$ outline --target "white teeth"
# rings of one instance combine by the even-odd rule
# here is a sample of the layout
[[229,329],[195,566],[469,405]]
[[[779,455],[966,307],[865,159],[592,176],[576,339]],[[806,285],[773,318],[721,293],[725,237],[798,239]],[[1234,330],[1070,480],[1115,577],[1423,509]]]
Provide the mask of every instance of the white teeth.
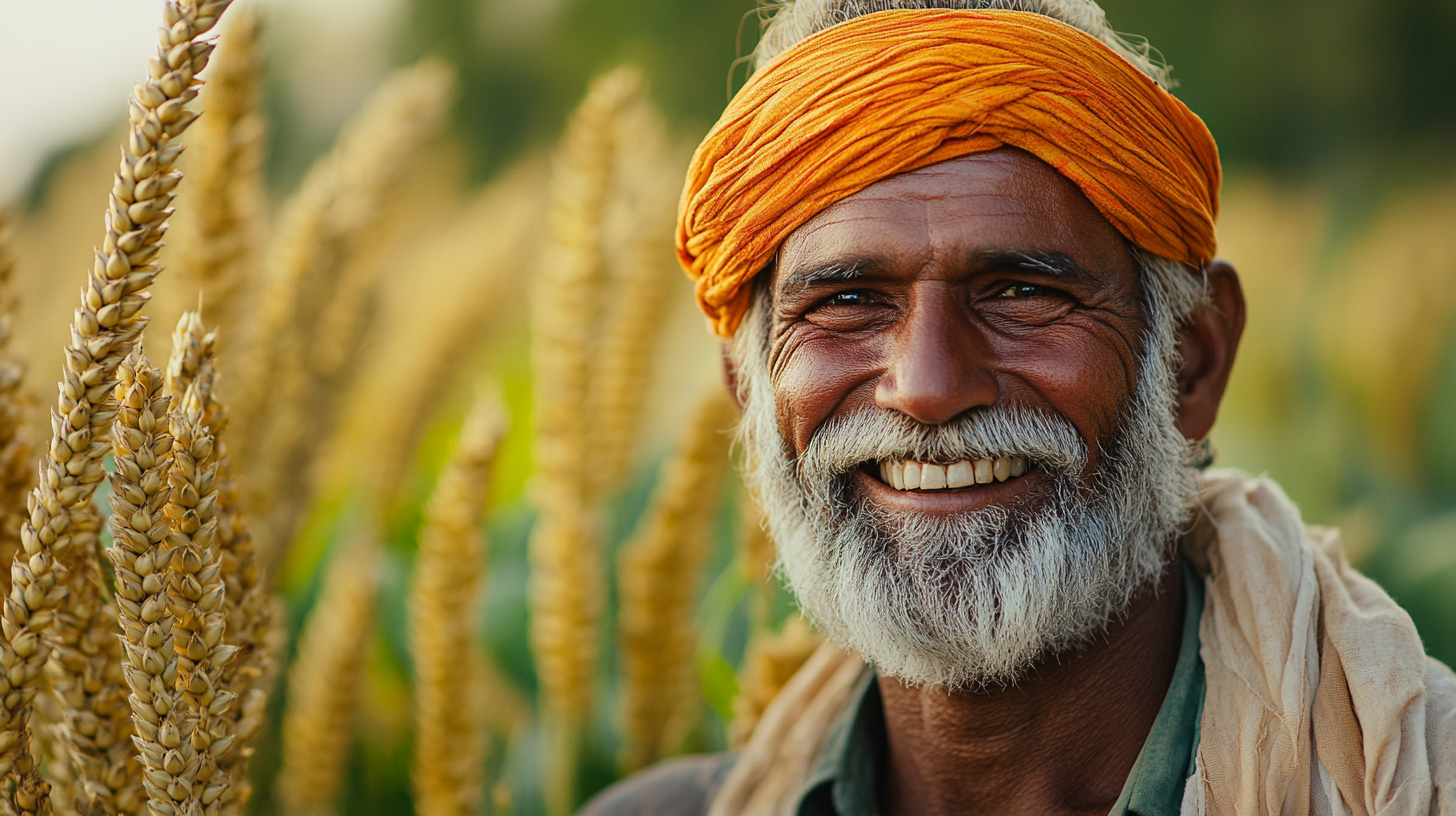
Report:
[[993,475],[997,481],[1004,481],[1010,477],[1010,462],[1009,457],[1000,457],[994,461],[993,468]]
[[1006,456],[994,459],[962,460],[946,465],[900,460],[886,460],[879,464],[881,479],[898,490],[930,490],[953,489],[1008,480],[1025,474],[1029,468],[1026,458],[1019,456]]

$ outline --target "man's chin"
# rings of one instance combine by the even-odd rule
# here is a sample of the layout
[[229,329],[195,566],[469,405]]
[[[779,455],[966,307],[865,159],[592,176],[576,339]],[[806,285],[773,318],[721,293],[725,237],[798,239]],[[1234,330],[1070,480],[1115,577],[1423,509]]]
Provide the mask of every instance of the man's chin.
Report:
[[987,643],[957,642],[927,643],[922,632],[913,637],[908,632],[879,630],[869,631],[837,627],[829,630],[829,637],[837,643],[857,651],[881,674],[910,687],[930,687],[963,692],[984,692],[1018,686],[1042,661],[1063,659],[1064,655],[1082,647],[1091,637],[1081,637],[1066,643],[1055,643],[1039,638],[1031,640],[1013,639],[999,643],[995,649],[986,649]]
[[[851,616],[829,621],[814,615],[831,639],[862,654],[881,673],[911,687],[936,687],[956,691],[981,692],[1016,686],[1045,662],[1061,663],[1096,639],[1125,608],[1121,606],[1083,608],[1072,613],[1076,623],[1062,616],[1071,611],[1050,603],[1038,609],[1020,609],[1019,613],[1040,621],[1040,625],[1004,625],[990,621],[967,622],[958,609],[930,607],[914,610],[891,619],[872,621]],[[941,619],[934,626],[925,623],[936,615]],[[960,627],[950,623],[959,619]]]
[[1134,565],[1139,560],[1112,529],[1088,521],[1092,517],[1045,473],[1035,479],[985,486],[1013,493],[1005,502],[966,501],[951,505],[955,494],[908,496],[861,474],[840,483],[843,516],[814,535],[781,541],[785,572],[806,611],[833,640],[858,651],[884,673],[909,685],[981,690],[1016,684],[1039,660],[1053,659],[1081,647],[1123,610],[1149,572]]
[[[1013,571],[1019,558],[1007,558],[1004,513],[977,528],[966,517],[952,522],[914,512],[896,514],[900,530],[892,530],[861,515],[860,535],[838,535],[838,542],[797,543],[801,546],[833,546],[839,558],[786,546],[784,567],[789,581],[804,608],[832,640],[859,652],[883,673],[914,686],[941,686],[954,689],[976,689],[1015,683],[1034,659],[1053,645],[1047,623],[1057,618],[1057,601],[1043,594]],[[1015,607],[1009,615],[999,606],[1003,596]]]

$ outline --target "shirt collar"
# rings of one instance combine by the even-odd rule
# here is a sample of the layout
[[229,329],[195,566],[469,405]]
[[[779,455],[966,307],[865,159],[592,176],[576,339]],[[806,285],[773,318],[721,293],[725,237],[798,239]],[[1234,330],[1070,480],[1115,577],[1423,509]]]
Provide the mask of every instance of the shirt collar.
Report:
[[875,672],[867,672],[850,698],[857,702],[848,707],[829,734],[819,754],[797,811],[800,816],[873,816],[876,812],[880,770],[885,764],[886,741],[883,705]]

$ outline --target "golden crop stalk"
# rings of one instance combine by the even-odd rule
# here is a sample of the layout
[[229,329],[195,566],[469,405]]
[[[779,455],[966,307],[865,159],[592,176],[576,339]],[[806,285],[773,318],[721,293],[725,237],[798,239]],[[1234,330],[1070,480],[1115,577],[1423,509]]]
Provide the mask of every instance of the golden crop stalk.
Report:
[[211,322],[233,334],[248,303],[241,302],[251,293],[245,285],[254,272],[264,224],[262,178],[264,124],[259,108],[263,73],[260,23],[253,9],[245,6],[233,11],[221,33],[207,78],[206,113],[188,133],[188,204],[175,232],[174,290],[202,291]]
[[252,793],[248,773],[251,744],[261,728],[275,673],[272,666],[274,651],[268,644],[275,610],[254,554],[248,520],[241,507],[241,494],[223,435],[228,425],[228,411],[215,395],[217,333],[207,331],[198,312],[186,312],[173,333],[172,352],[166,375],[167,392],[176,401],[193,389],[202,411],[202,424],[213,438],[216,544],[225,588],[226,628],[239,651],[237,657],[223,668],[221,684],[239,697],[226,713],[235,748],[218,757],[218,764],[232,782],[222,796],[222,811],[226,814],[240,813]]
[[672,196],[662,174],[663,128],[649,108],[638,72],[620,68],[596,80],[570,120],[555,158],[548,217],[549,232],[536,285],[532,332],[536,422],[534,499],[540,513],[531,537],[531,641],[541,683],[546,730],[545,783],[550,813],[563,814],[571,808],[581,735],[592,710],[603,600],[603,500],[618,488],[630,462],[628,451],[639,420],[653,343],[662,324],[655,312],[672,282],[669,248],[653,233],[669,226]]
[[353,406],[353,437],[366,432],[376,443],[361,447],[349,464],[368,481],[365,490],[384,514],[399,511],[423,434],[461,383],[459,375],[504,322],[508,325],[527,285],[519,270],[532,264],[544,205],[542,186],[544,162],[530,160],[478,192],[455,221],[411,256],[409,267],[401,271],[402,280],[417,280],[429,274],[451,287],[454,296],[441,300],[438,288],[416,286],[392,296],[391,314],[381,314],[393,336],[376,347],[369,379],[361,385]]
[[[218,766],[218,759],[226,754],[234,741],[227,712],[236,696],[222,684],[223,670],[236,658],[237,648],[222,641],[226,630],[225,589],[218,550],[214,542],[217,493],[213,489],[217,466],[213,438],[203,423],[203,403],[194,380],[169,417],[173,442],[171,467],[166,477],[171,488],[163,511],[172,529],[167,543],[171,551],[167,602],[174,619],[172,629],[176,650],[176,688],[180,695],[176,702],[183,712],[181,742],[164,756],[181,767],[167,793],[183,813],[219,813],[219,799],[230,783]],[[157,797],[148,787],[156,811]]]
[[425,512],[409,606],[416,672],[417,739],[413,775],[416,811],[423,816],[468,816],[480,812],[484,802],[485,718],[478,697],[485,657],[480,647],[477,609],[483,581],[484,541],[480,532],[491,468],[504,426],[503,410],[494,394],[479,396]]
[[299,639],[297,658],[288,672],[287,691],[288,706],[283,719],[283,765],[276,785],[283,812],[296,816],[324,816],[331,814],[341,791],[360,698],[363,688],[365,667],[374,630],[374,610],[377,599],[379,547],[376,531],[366,526],[351,533],[332,559],[321,593]]
[[413,157],[443,123],[453,89],[453,72],[440,63],[427,61],[395,73],[345,127],[331,152],[317,163],[278,217],[279,230],[270,248],[267,276],[248,339],[252,351],[241,369],[240,392],[234,400],[238,452],[248,456],[240,465],[250,506],[255,509],[258,554],[265,572],[272,572],[289,546],[314,491],[312,463],[336,418],[340,394],[364,358],[358,349],[369,333],[368,306],[377,289],[377,269],[355,261],[369,234],[380,224],[391,196],[406,177]]
[[580,417],[587,425],[592,496],[606,496],[617,490],[628,473],[657,343],[662,335],[673,285],[681,281],[672,244],[672,225],[678,200],[680,174],[672,164],[662,162],[662,156],[671,151],[663,121],[648,101],[644,89],[637,88],[615,117],[614,167],[603,212],[600,238],[608,279],[601,302],[605,307],[599,319],[596,357],[593,364],[586,412]]
[[601,321],[600,307],[607,290],[601,231],[613,176],[619,119],[640,93],[640,77],[633,71],[618,70],[596,81],[569,122],[553,173],[548,220],[549,234],[535,296],[532,348],[536,395],[536,502],[541,512],[531,536],[531,636],[549,734],[545,760],[550,813],[561,816],[571,808],[580,732],[590,716],[603,598],[601,521],[589,455],[594,446],[581,412],[590,400],[595,343]]
[[[99,513],[90,501],[105,472],[102,461],[111,447],[105,440],[117,410],[109,400],[117,370],[146,325],[139,312],[148,299],[147,290],[161,270],[155,263],[181,174],[173,168],[182,148],[173,142],[199,115],[186,107],[198,94],[197,74],[205,67],[214,46],[197,40],[213,27],[231,0],[167,0],[157,55],[147,62],[148,78],[134,87],[129,110],[130,129],[108,208],[106,234],[74,318],[52,427],[53,431],[39,484],[31,493],[21,534],[23,552],[16,560],[3,617],[5,640],[0,649],[6,692],[0,705],[0,770],[7,778],[6,803],[14,812],[48,812],[48,788],[29,753],[29,716],[41,671],[57,644],[80,643],[68,630],[73,625],[94,629],[98,601],[86,586],[99,567]],[[76,665],[62,654],[59,670],[74,671]]]
[[657,498],[633,540],[621,552],[618,572],[623,683],[623,729],[627,742],[625,764],[630,768],[642,768],[677,749],[690,729],[699,704],[694,660],[697,641],[694,610],[701,573],[712,550],[713,524],[729,459],[731,432],[738,413],[728,396],[715,389],[698,407],[678,449],[663,470]]
[[176,689],[177,663],[167,571],[172,555],[169,545],[171,531],[164,512],[170,493],[167,476],[172,467],[173,441],[166,421],[171,400],[164,392],[162,372],[152,366],[140,348],[121,366],[116,391],[118,418],[112,429],[115,470],[111,477],[111,497],[113,545],[107,551],[115,571],[120,622],[125,642],[122,670],[128,687],[148,799],[171,808],[174,780],[183,770],[180,758],[168,756],[180,748],[184,730]]

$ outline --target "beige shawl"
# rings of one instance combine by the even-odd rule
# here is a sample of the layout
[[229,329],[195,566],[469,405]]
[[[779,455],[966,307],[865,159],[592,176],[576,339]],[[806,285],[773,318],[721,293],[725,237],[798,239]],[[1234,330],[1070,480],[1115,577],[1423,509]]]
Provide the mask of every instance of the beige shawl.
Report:
[[[1208,593],[1199,628],[1208,683],[1195,775],[1188,780],[1183,806],[1184,815],[1349,814],[1356,816],[1456,813],[1456,675],[1426,655],[1410,618],[1375,584],[1352,570],[1344,559],[1337,531],[1304,525],[1296,508],[1273,481],[1217,470],[1205,476],[1199,511],[1182,549],[1204,576]],[[713,805],[709,816],[791,816],[824,740],[866,668],[859,657],[826,644],[771,704]]]

